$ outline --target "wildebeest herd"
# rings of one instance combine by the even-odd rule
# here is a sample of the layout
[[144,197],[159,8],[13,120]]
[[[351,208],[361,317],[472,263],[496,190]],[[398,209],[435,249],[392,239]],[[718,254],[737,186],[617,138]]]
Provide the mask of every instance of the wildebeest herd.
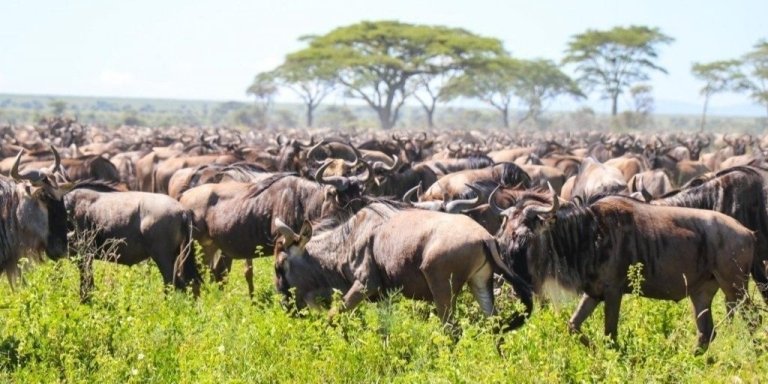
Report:
[[[397,289],[405,297],[434,302],[440,320],[450,323],[458,292],[467,284],[485,315],[496,314],[496,284],[509,283],[526,310],[505,321],[504,330],[520,327],[533,312],[533,299],[550,280],[583,296],[568,325],[575,333],[600,302],[604,302],[606,334],[615,339],[622,295],[635,290],[645,297],[670,300],[692,299],[698,334],[698,350],[704,350],[715,335],[711,306],[715,293],[723,291],[729,315],[738,308],[753,329],[761,322],[748,297],[749,276],[768,303],[768,215],[765,192],[768,174],[763,145],[768,138],[731,134],[643,134],[584,132],[444,132],[350,134],[325,130],[280,132],[126,127],[116,130],[81,125],[76,121],[58,118],[41,121],[37,126],[3,127],[1,178],[0,264],[11,279],[22,256],[58,258],[76,252],[69,243],[79,231],[92,230],[94,246],[117,240],[113,262],[130,265],[152,258],[167,285],[198,295],[202,280],[192,242],[202,248],[203,262],[216,282],[222,282],[235,259],[244,259],[250,295],[254,295],[252,258],[274,254],[275,286],[287,305],[317,307],[327,303],[335,289],[343,293],[342,311]],[[79,259],[82,301],[88,301],[92,283],[89,260]],[[639,282],[629,278],[631,268],[640,268]]]

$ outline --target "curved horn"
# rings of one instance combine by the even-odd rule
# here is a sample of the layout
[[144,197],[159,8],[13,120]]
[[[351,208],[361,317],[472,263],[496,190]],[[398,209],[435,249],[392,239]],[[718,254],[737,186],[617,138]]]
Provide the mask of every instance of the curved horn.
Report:
[[559,209],[560,205],[559,199],[552,185],[548,181],[548,186],[551,194],[553,203],[551,207],[532,206],[525,209],[525,215],[548,215],[553,214]]
[[490,209],[491,208],[492,212],[498,216],[501,215],[501,214],[504,210],[497,205],[495,200],[495,196],[498,191],[502,186],[500,183],[492,192],[489,196],[488,200],[489,204]]
[[310,148],[310,149],[307,153],[306,157],[308,160],[313,158],[313,156],[318,148],[326,143],[326,140],[322,140],[319,142]]
[[10,172],[10,174],[14,180],[19,181],[23,179],[19,173],[18,170],[21,157],[23,153],[24,149],[22,148],[17,155],[14,163]]
[[344,160],[344,164],[347,166],[352,167],[356,166],[362,157],[362,156],[358,149],[349,142],[346,145],[350,148],[354,156],[354,161],[350,162]]
[[424,131],[420,131],[414,139],[416,141],[421,142],[426,141],[427,137],[427,133]]
[[453,200],[445,204],[445,211],[449,213],[458,213],[465,210],[473,208],[478,205],[479,199],[479,195],[471,199],[461,199]]
[[399,159],[396,155],[392,155],[393,160],[393,164],[391,166],[387,167],[384,162],[379,161],[375,162],[374,161],[373,168],[375,170],[383,170],[389,172],[391,172],[397,169],[399,165]]
[[366,184],[370,181],[371,181],[374,176],[374,170],[369,163],[365,161],[361,161],[363,165],[366,170],[366,175],[364,179],[360,179],[360,175],[353,176],[352,178],[356,180],[361,181]]
[[454,153],[454,154],[460,151],[461,151],[461,147],[459,144],[455,143],[449,143],[447,146],[447,148],[450,153]]
[[420,183],[416,186],[408,190],[403,197],[402,201],[406,203],[411,203],[413,199],[413,195],[415,194],[417,195],[417,199],[418,201],[418,197],[421,187],[421,182],[418,182]]
[[51,172],[55,172],[58,171],[58,172],[63,174],[63,170],[61,168],[61,159],[60,155],[56,149],[52,144],[50,147],[52,151],[54,158],[54,165],[50,168]]
[[316,171],[315,175],[315,179],[318,183],[331,185],[339,191],[345,191],[349,186],[349,178],[339,176],[335,176],[325,177],[323,172],[334,162],[329,159]]
[[46,178],[46,175],[41,172],[37,170],[27,171],[23,176],[19,172],[19,166],[21,157],[23,153],[24,149],[22,149],[16,157],[16,159],[12,167],[10,174],[13,179],[18,182],[25,180],[29,180],[33,185],[38,185],[42,180]]
[[287,225],[279,218],[275,218],[275,229],[284,237],[292,242],[296,241],[298,239],[298,235]]

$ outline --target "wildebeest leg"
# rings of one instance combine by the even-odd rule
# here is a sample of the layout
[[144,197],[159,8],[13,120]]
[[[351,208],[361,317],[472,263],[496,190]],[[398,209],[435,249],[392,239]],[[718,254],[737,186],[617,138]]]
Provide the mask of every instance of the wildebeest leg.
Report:
[[92,256],[85,255],[80,257],[77,261],[80,277],[80,297],[81,303],[86,303],[90,301],[92,292],[94,287],[93,272],[92,264],[93,260]]
[[605,335],[610,337],[613,343],[616,344],[618,337],[618,326],[620,311],[622,296],[622,291],[614,291],[608,290],[605,292],[604,305],[604,329]]
[[252,301],[254,295],[253,274],[253,265],[252,260],[253,259],[249,258],[245,260],[246,265],[244,274],[248,287],[249,297]]
[[454,292],[455,285],[451,276],[437,275],[425,271],[425,277],[432,294],[433,300],[436,306],[438,316],[444,324],[450,324],[452,315],[453,308],[455,308],[456,296]]
[[221,283],[228,274],[231,269],[233,259],[227,255],[221,252],[219,257],[215,261],[211,268],[211,270],[214,280]]
[[716,277],[724,294],[727,313],[728,318],[732,317],[735,311],[738,310],[740,314],[748,324],[750,331],[754,332],[759,326],[761,321],[760,316],[747,294],[748,284],[748,276],[737,276],[730,281],[720,281],[720,277],[716,273]]
[[717,291],[718,287],[717,283],[713,281],[706,284],[696,291],[691,293],[690,297],[693,305],[693,310],[698,332],[697,353],[705,352],[710,342],[714,339],[716,334],[711,311],[711,303]]
[[489,264],[486,264],[483,268],[474,275],[470,280],[470,289],[475,299],[478,303],[486,316],[490,316],[495,314],[494,301],[494,292],[493,290],[494,282],[492,270]]
[[361,302],[367,297],[368,293],[366,288],[364,284],[358,280],[356,280],[351,287],[344,296],[344,301],[343,305],[341,309],[337,309],[336,307],[332,308],[329,314],[329,318],[331,319],[336,316],[339,312],[349,311],[355,308]]
[[587,346],[590,346],[590,341],[585,335],[581,334],[581,326],[586,319],[591,315],[599,303],[600,301],[585,294],[583,294],[581,299],[568,324],[570,333],[574,334],[579,334],[581,343]]

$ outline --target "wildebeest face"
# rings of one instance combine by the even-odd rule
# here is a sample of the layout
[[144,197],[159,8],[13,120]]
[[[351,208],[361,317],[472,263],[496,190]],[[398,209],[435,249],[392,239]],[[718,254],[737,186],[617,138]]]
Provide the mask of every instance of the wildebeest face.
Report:
[[529,216],[525,214],[525,210],[513,207],[503,212],[502,217],[503,221],[497,237],[500,244],[503,244],[506,253],[510,259],[506,262],[513,262],[521,257],[524,257],[534,233],[541,223],[541,218],[536,215]]
[[63,195],[71,189],[71,184],[58,184],[57,178],[63,181],[67,181],[66,176],[60,166],[60,158],[54,147],[51,147],[55,157],[55,164],[49,169],[28,171],[23,173],[19,172],[19,163],[22,152],[18,155],[10,173],[18,185],[18,193],[20,200],[17,214],[19,218],[20,226],[30,250],[39,251],[45,250],[49,258],[57,259],[67,254],[67,216],[63,201]]
[[297,305],[303,308],[303,293],[307,291],[309,287],[303,286],[305,279],[309,277],[312,272],[307,270],[308,263],[305,259],[306,245],[312,237],[312,225],[306,220],[301,229],[300,234],[297,234],[278,218],[275,218],[275,227],[279,234],[280,234],[275,243],[275,249],[274,253],[275,261],[275,281],[276,289],[288,300],[291,296],[290,288],[295,287],[297,291]]

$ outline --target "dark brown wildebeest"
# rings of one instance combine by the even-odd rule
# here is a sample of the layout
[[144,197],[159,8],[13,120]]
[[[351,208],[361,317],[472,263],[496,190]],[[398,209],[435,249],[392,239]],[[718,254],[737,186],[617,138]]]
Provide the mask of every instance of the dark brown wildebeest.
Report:
[[50,259],[57,259],[67,254],[67,214],[61,197],[68,191],[68,186],[60,185],[56,182],[56,175],[62,171],[58,162],[49,168],[19,172],[19,161],[23,151],[20,151],[10,172],[12,180],[0,175],[0,210],[0,272],[4,272],[12,285],[19,272],[18,264],[20,257],[28,257],[32,260],[39,261],[44,251]]
[[605,333],[616,341],[621,297],[632,290],[628,276],[630,266],[641,264],[642,281],[639,288],[644,297],[677,301],[690,296],[698,331],[698,351],[705,350],[715,334],[710,305],[719,288],[723,291],[729,312],[743,299],[747,300],[746,293],[755,243],[752,232],[727,215],[716,212],[686,208],[653,206],[624,196],[599,197],[588,206],[568,205],[560,209],[556,197],[552,206],[530,205],[523,201],[503,212],[507,219],[497,238],[508,261],[520,276],[529,278],[538,293],[546,280],[553,279],[566,288],[583,293],[582,299],[569,322],[571,332],[579,332],[582,324],[602,300],[605,311]]
[[[176,289],[183,289],[191,283],[195,296],[199,294],[200,277],[195,262],[191,233],[192,225],[192,214],[177,201],[165,195],[142,192],[121,192],[114,189],[108,184],[96,182],[84,182],[76,185],[74,189],[65,196],[65,205],[70,215],[74,229],[80,231],[95,230],[95,248],[102,248],[110,240],[118,242],[114,260],[108,260],[124,265],[133,265],[150,258],[155,262],[166,285],[173,284]],[[92,259],[85,257],[78,261],[81,280],[81,301],[88,301],[93,284]]]
[[653,205],[695,208],[716,211],[732,217],[749,229],[755,232],[756,243],[751,270],[752,275],[764,300],[768,304],[768,277],[764,272],[764,263],[768,261],[768,214],[766,208],[766,195],[764,191],[764,181],[762,175],[755,169],[748,167],[736,167],[723,170],[709,177],[702,177],[692,180],[685,188],[670,193],[650,202]]
[[[233,259],[246,259],[245,277],[249,288],[249,295],[253,295],[253,280],[252,259],[259,256],[256,252],[258,247],[267,252],[273,244],[276,229],[272,225],[273,217],[281,217],[293,225],[298,225],[306,219],[314,220],[333,215],[339,210],[351,208],[350,203],[360,197],[372,174],[368,170],[366,176],[318,178],[318,182],[307,180],[291,174],[275,174],[257,183],[242,183],[230,182],[218,184],[205,184],[185,191],[178,200],[194,214],[194,237],[202,247],[208,264],[216,281],[221,281],[230,268]],[[221,250],[221,257],[215,258],[217,250]],[[319,176],[324,170],[322,166],[318,171]]]
[[[437,308],[437,314],[444,323],[450,321],[458,294],[466,283],[486,315],[494,314],[493,272],[501,273],[512,286],[525,305],[529,315],[532,310],[532,303],[529,287],[505,266],[500,258],[497,245],[490,234],[468,217],[408,208],[404,209],[385,203],[376,202],[362,209],[343,222],[326,223],[315,233],[307,220],[298,235],[278,218],[274,226],[283,235],[276,240],[275,253],[276,289],[287,298],[291,296],[290,288],[296,288],[296,306],[319,306],[318,299],[329,299],[333,289],[341,290],[345,296],[342,310],[350,310],[366,299],[378,299],[389,290],[400,290],[404,296],[414,299],[433,301]],[[523,324],[525,317],[515,316],[507,325],[507,329],[513,329]]]

